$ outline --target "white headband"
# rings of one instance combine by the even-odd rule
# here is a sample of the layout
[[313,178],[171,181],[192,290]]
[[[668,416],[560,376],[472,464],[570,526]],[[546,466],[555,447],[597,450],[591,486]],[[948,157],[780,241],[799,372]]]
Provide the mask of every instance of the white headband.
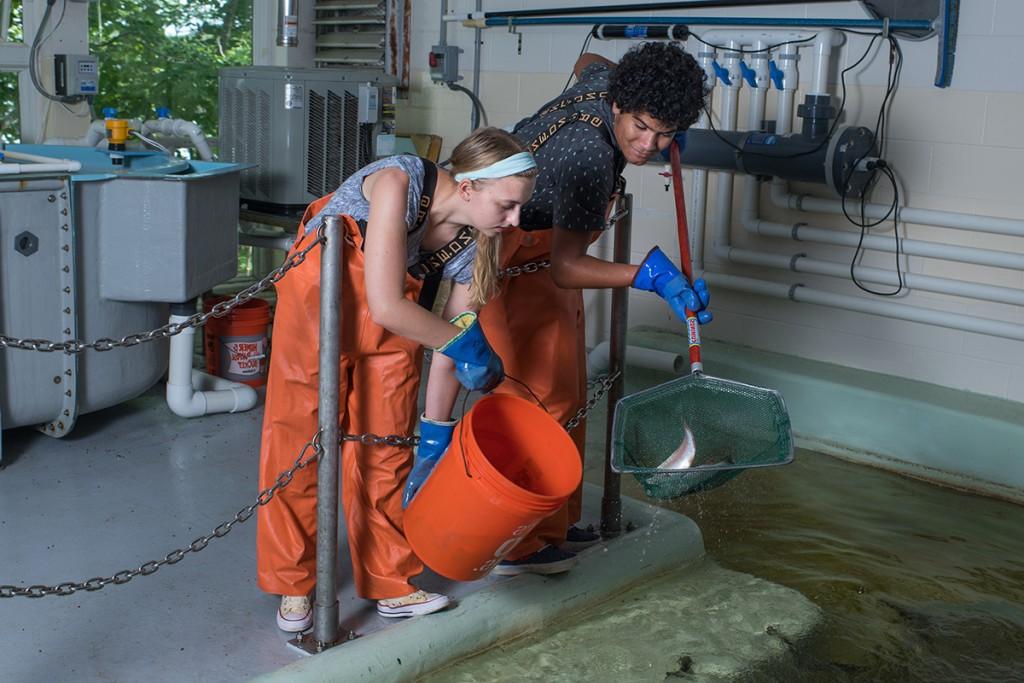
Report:
[[457,183],[466,180],[490,179],[507,177],[538,167],[532,155],[527,152],[520,152],[485,167],[477,170],[454,174],[454,179]]

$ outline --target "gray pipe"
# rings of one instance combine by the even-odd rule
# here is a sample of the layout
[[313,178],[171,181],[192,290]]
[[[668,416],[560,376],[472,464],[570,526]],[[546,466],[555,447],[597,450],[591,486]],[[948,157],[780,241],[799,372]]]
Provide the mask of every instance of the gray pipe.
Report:
[[277,7],[277,36],[276,45],[283,47],[298,47],[298,0],[278,0]]
[[[604,485],[601,518],[601,535],[606,538],[615,537],[621,533],[621,510],[620,475],[611,468],[614,408],[624,393],[624,378],[629,287],[612,289],[609,367],[609,373],[619,371],[620,375],[613,383],[607,395],[606,439]],[[629,264],[632,220],[632,194],[623,194],[616,208],[626,211],[616,224],[614,239],[614,262]]]
[[[472,94],[478,98],[480,89],[480,77],[481,69],[480,65],[482,38],[482,30],[478,26],[474,32],[474,67],[472,89]],[[471,129],[474,130],[480,126],[479,114],[475,105],[471,114]],[[475,7],[477,12],[482,11],[482,0],[476,0]]]
[[318,649],[328,647],[338,641],[339,617],[336,574],[337,561],[340,440],[338,419],[339,411],[341,310],[343,244],[342,225],[339,217],[329,216],[324,221],[326,242],[321,245],[321,276],[319,348],[319,396],[318,411],[321,440],[324,450],[318,463],[317,506],[317,579],[314,616],[314,635]]

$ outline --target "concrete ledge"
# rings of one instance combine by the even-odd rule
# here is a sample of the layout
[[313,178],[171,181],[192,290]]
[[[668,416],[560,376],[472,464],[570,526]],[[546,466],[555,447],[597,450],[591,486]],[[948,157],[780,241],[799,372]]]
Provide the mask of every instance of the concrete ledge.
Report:
[[[300,661],[254,680],[261,682],[302,683],[354,682],[395,683],[409,682],[435,669],[518,636],[535,631],[551,621],[600,602],[634,584],[701,559],[705,553],[701,533],[694,522],[682,515],[626,498],[623,502],[623,518],[638,526],[636,530],[581,553],[578,567],[566,575],[550,577],[523,575],[485,587],[463,599],[455,608],[438,614],[414,618]],[[586,498],[593,500],[597,488],[588,484]]]
[[[798,446],[952,487],[1024,504],[1024,404],[887,375],[712,341],[705,344],[704,362],[707,374],[777,389],[784,395]],[[680,335],[651,328],[639,328],[630,332],[629,344],[686,354],[687,340]]]

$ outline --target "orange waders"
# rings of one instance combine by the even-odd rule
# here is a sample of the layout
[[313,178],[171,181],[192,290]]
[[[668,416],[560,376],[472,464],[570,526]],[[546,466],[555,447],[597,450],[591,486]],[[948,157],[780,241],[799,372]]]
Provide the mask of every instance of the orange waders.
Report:
[[[522,382],[530,388],[557,421],[564,424],[586,403],[586,355],[583,299],[581,290],[560,288],[554,284],[549,268],[532,273],[503,279],[501,293],[486,304],[480,315],[480,320],[489,343],[502,360],[506,375]],[[582,488],[578,488],[563,507],[542,521],[520,542],[507,559],[516,560],[535,552],[546,545],[559,545],[565,541],[567,528],[580,520]],[[504,236],[501,249],[503,267],[515,266],[550,258],[553,229],[539,231],[511,231]],[[494,392],[515,394],[532,401],[533,397],[517,383],[506,379]],[[584,421],[571,434],[582,460],[585,448],[586,426]]]
[[[415,426],[422,351],[418,343],[393,334],[373,322],[366,302],[362,240],[357,224],[347,216],[342,218],[347,242],[343,264],[341,366],[339,418],[342,432],[411,435]],[[277,284],[278,297],[260,455],[260,489],[272,485],[280,473],[293,465],[301,450],[318,429],[318,363],[320,254],[318,246]],[[345,442],[341,450],[342,500],[356,590],[365,599],[383,599],[404,596],[416,590],[408,581],[424,569],[403,536],[402,490],[412,465],[412,449]],[[315,464],[296,473],[292,482],[259,510],[257,532],[258,587],[269,593],[295,596],[310,594],[315,584],[316,491],[317,477]],[[422,282],[406,274],[405,296],[415,302]],[[327,195],[309,206],[298,235],[303,235],[305,223],[330,199]],[[314,238],[315,233],[298,240],[294,250]]]

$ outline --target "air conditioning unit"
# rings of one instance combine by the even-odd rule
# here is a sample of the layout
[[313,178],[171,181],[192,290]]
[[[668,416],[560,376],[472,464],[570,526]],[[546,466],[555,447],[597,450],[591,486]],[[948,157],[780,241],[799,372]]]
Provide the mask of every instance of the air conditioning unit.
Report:
[[383,125],[390,132],[394,121],[382,119],[382,110],[392,117],[396,80],[371,69],[300,69],[281,67],[227,67],[219,73],[219,160],[257,165],[241,174],[241,198],[250,208],[277,213],[301,212],[309,202],[333,191],[351,174],[374,159],[376,138]]

